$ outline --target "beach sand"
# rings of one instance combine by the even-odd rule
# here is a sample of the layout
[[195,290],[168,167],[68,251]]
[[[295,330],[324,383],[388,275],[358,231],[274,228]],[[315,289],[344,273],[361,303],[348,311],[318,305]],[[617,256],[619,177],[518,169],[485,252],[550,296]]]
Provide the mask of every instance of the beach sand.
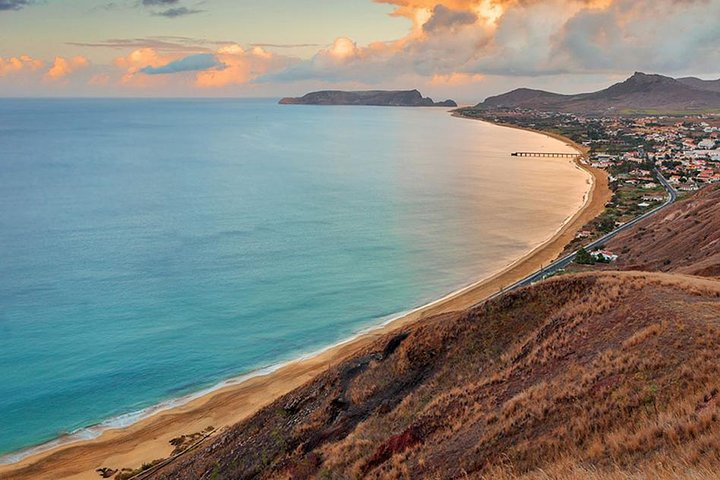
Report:
[[[475,304],[553,261],[560,255],[579,229],[603,211],[605,203],[612,197],[605,172],[577,162],[577,166],[588,173],[589,191],[582,206],[551,238],[523,257],[496,274],[403,316],[386,325],[328,349],[314,356],[291,362],[268,374],[253,377],[243,382],[221,388],[180,406],[153,415],[125,428],[104,431],[98,438],[65,445],[33,455],[11,465],[0,465],[0,479],[98,479],[97,468],[137,468],[143,463],[170,456],[173,448],[168,442],[173,438],[202,431],[209,426],[216,427],[216,432],[249,416],[278,397],[307,382],[321,372],[391,331],[436,314],[464,309]],[[562,141],[585,153],[584,148],[563,137],[537,132]]]

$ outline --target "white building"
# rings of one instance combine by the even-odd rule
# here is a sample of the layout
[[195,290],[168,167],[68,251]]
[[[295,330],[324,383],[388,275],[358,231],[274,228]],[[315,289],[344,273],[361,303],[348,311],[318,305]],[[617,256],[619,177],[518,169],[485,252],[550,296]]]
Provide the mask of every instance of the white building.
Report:
[[590,254],[596,261],[607,262],[612,262],[616,261],[619,257],[611,252],[606,250],[597,250],[590,253]]
[[714,149],[715,145],[715,141],[712,139],[707,139],[700,141],[697,146],[701,149],[705,150],[709,150]]

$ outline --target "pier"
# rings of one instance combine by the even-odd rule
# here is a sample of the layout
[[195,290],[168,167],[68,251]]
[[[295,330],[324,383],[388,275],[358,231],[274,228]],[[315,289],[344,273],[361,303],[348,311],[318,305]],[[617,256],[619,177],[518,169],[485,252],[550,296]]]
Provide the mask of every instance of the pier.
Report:
[[568,153],[546,152],[514,152],[510,154],[514,157],[546,157],[569,158],[574,158],[579,156],[579,153]]
[[569,158],[574,158],[580,155],[577,153],[566,153],[544,152],[514,152],[510,155],[518,157],[546,157]]

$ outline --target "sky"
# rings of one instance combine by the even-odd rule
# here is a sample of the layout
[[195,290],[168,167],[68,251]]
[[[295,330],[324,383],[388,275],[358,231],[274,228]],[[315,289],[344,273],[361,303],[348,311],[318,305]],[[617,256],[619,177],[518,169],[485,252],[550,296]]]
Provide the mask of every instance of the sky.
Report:
[[515,87],[533,87],[568,93],[594,90],[622,80],[636,71],[681,76],[720,78],[720,0],[166,0],[0,0],[0,96],[199,96],[276,97],[323,89],[418,89],[438,100],[449,98],[471,104]]

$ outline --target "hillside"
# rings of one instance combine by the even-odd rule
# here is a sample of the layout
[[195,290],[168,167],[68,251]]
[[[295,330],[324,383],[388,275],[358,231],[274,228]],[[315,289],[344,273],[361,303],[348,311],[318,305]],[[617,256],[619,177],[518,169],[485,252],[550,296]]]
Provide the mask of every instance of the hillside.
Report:
[[287,97],[280,100],[279,104],[320,105],[348,105],[381,106],[424,106],[447,107],[458,107],[453,100],[446,100],[442,102],[434,102],[430,97],[423,97],[419,90],[397,91],[388,91],[376,90],[374,91],[324,91],[312,92],[298,98]]
[[712,91],[720,92],[720,79],[716,80],[703,80],[698,78],[692,77],[687,77],[683,78],[680,78],[677,80],[683,83],[694,88]]
[[520,89],[496,96],[490,97],[475,107],[482,109],[507,108],[523,108],[544,111],[566,112],[584,114],[601,114],[631,112],[686,112],[720,110],[720,89],[715,89],[716,83],[699,80],[695,81],[687,79],[679,80],[660,75],[650,75],[636,72],[633,76],[622,82],[600,91],[573,95],[565,95],[538,90]]
[[[231,478],[440,478],[524,475],[541,469],[560,472],[653,470],[657,461],[673,459],[680,473],[685,468],[720,469],[720,410],[717,375],[720,359],[714,352],[720,325],[720,283],[688,277],[627,272],[585,274],[552,280],[462,313],[440,316],[389,337],[266,408],[247,421],[229,430],[215,441],[151,477],[164,479]],[[653,478],[673,478],[673,464]]]
[[619,262],[611,268],[635,270],[670,271],[694,275],[720,277],[720,185],[705,188],[688,199],[673,205],[659,215],[640,223],[617,237],[608,244],[608,248],[620,254]]
[[683,478],[715,479],[720,471],[720,357],[716,353],[720,330],[720,279],[685,275],[719,276],[720,255],[720,188],[711,186],[615,239],[608,247],[624,252],[616,268],[662,270],[666,272],[598,271],[557,277],[460,312],[440,315],[381,337],[373,344],[183,457],[144,478],[173,479],[327,478],[331,479],[362,478],[605,479],[650,478],[664,480]]

